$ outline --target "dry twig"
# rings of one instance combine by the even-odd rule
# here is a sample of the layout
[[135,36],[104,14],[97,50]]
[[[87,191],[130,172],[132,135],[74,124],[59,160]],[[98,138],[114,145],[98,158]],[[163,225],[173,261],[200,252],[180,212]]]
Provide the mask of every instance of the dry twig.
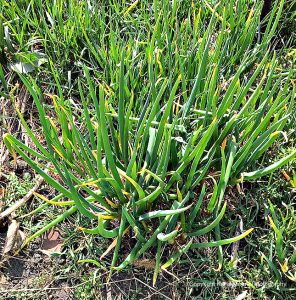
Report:
[[39,187],[42,183],[44,179],[40,176],[36,177],[38,178],[35,185],[33,187],[23,198],[19,200],[14,204],[1,213],[0,214],[0,220],[8,216],[13,212],[26,203],[32,196],[34,192],[36,192]]

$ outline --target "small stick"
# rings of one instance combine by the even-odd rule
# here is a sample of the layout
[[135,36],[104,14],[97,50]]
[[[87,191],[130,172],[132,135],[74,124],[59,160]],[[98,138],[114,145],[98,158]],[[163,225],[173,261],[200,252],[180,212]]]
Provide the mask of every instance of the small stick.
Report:
[[[5,151],[4,149],[2,153],[1,151],[0,162],[0,166],[3,166],[4,162],[5,162],[7,157],[8,157],[9,153],[9,151],[7,150]],[[0,171],[1,173],[1,168]]]
[[32,196],[35,191],[36,193],[36,191],[42,183],[44,179],[40,176],[37,177],[37,181],[36,183],[30,191],[21,199],[1,213],[0,214],[0,220],[8,216],[13,212],[26,203]]

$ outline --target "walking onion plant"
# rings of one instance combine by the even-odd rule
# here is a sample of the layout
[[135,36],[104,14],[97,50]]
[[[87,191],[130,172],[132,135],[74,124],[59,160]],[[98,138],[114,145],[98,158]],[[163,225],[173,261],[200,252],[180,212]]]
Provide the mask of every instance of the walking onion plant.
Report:
[[[46,203],[39,209],[45,209],[47,205],[61,206],[64,211],[54,220],[27,239],[23,246],[72,214],[78,213],[89,220],[89,228],[78,227],[85,232],[116,240],[110,269],[120,270],[131,264],[153,247],[157,248],[154,282],[160,270],[168,268],[183,254],[193,248],[218,247],[220,265],[222,261],[221,246],[237,241],[247,236],[253,229],[248,229],[237,236],[223,239],[220,232],[220,223],[227,209],[227,186],[268,175],[296,157],[296,151],[292,151],[285,157],[267,167],[256,169],[256,162],[280,137],[293,109],[295,88],[291,92],[290,79],[276,75],[277,61],[275,54],[271,59],[267,47],[273,34],[283,5],[281,0],[278,13],[274,8],[261,42],[250,51],[249,46],[255,37],[261,10],[257,6],[250,13],[246,23],[235,20],[235,13],[228,9],[213,12],[211,19],[202,34],[198,32],[201,20],[201,11],[194,15],[194,23],[177,22],[177,8],[173,6],[166,21],[156,17],[153,33],[148,42],[140,44],[129,41],[127,47],[115,50],[115,33],[110,26],[109,40],[112,47],[109,54],[117,63],[109,75],[116,83],[111,86],[101,79],[94,81],[91,75],[92,69],[85,65],[78,81],[79,101],[69,100],[64,95],[58,72],[52,67],[58,93],[45,95],[36,81],[29,76],[18,74],[34,100],[39,115],[41,130],[37,137],[19,112],[19,118],[35,147],[29,147],[9,133],[4,136],[4,141],[11,153],[16,153],[50,185],[57,191],[58,195],[51,199],[39,194],[35,194]],[[132,239],[133,250],[119,263],[119,252],[126,239]],[[177,250],[164,263],[161,257],[162,249],[170,244],[178,244]],[[200,242],[198,237],[208,235],[208,242]],[[254,57],[262,57],[260,64],[254,64]],[[231,39],[237,37],[236,44],[231,48]],[[133,8],[126,10],[124,17],[128,17]],[[102,51],[103,55],[98,61],[104,60],[107,54]],[[227,36],[229,30],[233,33],[232,37]],[[42,143],[39,137],[41,133],[44,138]],[[161,51],[162,44],[167,54]],[[97,51],[90,46],[91,53]],[[206,220],[200,215],[205,212]],[[169,44],[163,45],[165,39]]]

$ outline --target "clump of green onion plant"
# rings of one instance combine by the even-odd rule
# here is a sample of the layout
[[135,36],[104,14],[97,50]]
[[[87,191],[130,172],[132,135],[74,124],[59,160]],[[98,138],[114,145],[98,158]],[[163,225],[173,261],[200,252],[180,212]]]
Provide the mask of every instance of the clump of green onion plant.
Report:
[[[80,229],[89,234],[96,234],[108,239],[116,239],[110,270],[120,270],[133,263],[152,248],[156,248],[156,261],[154,282],[161,269],[167,269],[182,255],[191,249],[205,247],[218,247],[219,263],[223,264],[221,246],[235,242],[245,237],[251,232],[251,228],[234,237],[221,238],[220,223],[227,209],[225,197],[227,186],[258,178],[270,174],[296,157],[296,150],[292,151],[285,157],[267,167],[254,169],[259,158],[280,138],[293,110],[295,88],[291,92],[290,79],[276,73],[277,59],[268,52],[266,46],[275,29],[274,23],[269,22],[260,45],[249,51],[248,46],[255,36],[256,28],[251,26],[250,19],[253,15],[258,19],[260,11],[257,7],[244,24],[236,44],[238,48],[229,64],[224,62],[231,45],[227,35],[228,30],[236,31],[233,12],[227,10],[215,11],[204,33],[196,39],[199,24],[182,23],[179,29],[186,37],[193,35],[194,47],[185,41],[183,50],[178,48],[178,43],[171,43],[165,54],[156,49],[163,38],[161,29],[166,30],[168,40],[173,34],[169,23],[160,24],[160,17],[156,22],[153,34],[146,47],[129,42],[126,52],[112,53],[119,63],[113,66],[113,88],[101,78],[94,82],[87,66],[83,66],[83,73],[78,80],[79,100],[74,103],[64,95],[58,74],[52,66],[52,71],[58,91],[57,95],[47,93],[50,103],[46,102],[43,93],[34,79],[18,74],[32,97],[38,111],[44,143],[39,140],[19,112],[19,119],[36,148],[30,148],[10,134],[4,135],[4,141],[11,153],[16,153],[51,186],[56,189],[58,195],[51,199],[37,194],[45,203],[41,208],[45,209],[47,205],[56,205],[65,209],[59,216],[26,240],[23,246],[72,214],[78,213],[89,220],[89,227]],[[132,239],[135,245],[127,257],[119,258],[119,252],[126,239]],[[169,257],[161,258],[163,247],[176,243],[178,249]],[[255,55],[263,56],[259,64],[253,65]],[[172,21],[177,17],[177,8],[173,7],[171,13]],[[208,235],[208,242],[199,242],[197,237]],[[254,67],[250,76],[244,76],[249,67]],[[278,20],[278,16],[273,9],[271,20]],[[201,216],[201,210],[207,211],[206,221]],[[231,77],[227,72],[228,68],[234,70]],[[142,46],[144,55],[137,53]],[[214,29],[218,32],[213,42]],[[200,22],[199,17],[195,16],[195,22]],[[109,37],[112,45],[112,29]]]

